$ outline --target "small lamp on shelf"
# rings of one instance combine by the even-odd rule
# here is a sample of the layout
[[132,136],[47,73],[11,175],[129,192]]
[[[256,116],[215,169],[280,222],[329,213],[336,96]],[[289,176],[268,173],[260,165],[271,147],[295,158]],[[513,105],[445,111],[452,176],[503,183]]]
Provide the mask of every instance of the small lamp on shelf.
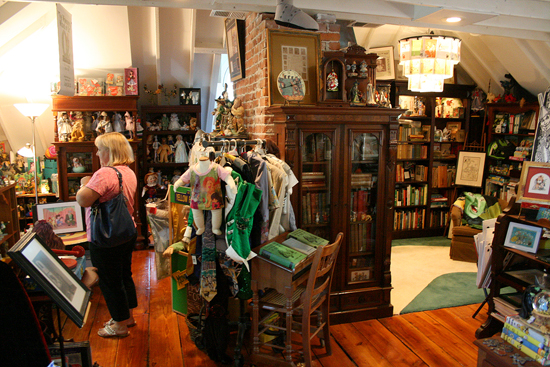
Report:
[[32,123],[32,145],[28,143],[22,148],[17,153],[25,157],[33,157],[34,168],[35,196],[35,205],[38,204],[38,181],[37,176],[38,172],[38,168],[36,156],[35,133],[35,119],[39,116],[46,110],[49,105],[48,104],[30,103],[22,103],[13,105],[25,116],[29,117]]

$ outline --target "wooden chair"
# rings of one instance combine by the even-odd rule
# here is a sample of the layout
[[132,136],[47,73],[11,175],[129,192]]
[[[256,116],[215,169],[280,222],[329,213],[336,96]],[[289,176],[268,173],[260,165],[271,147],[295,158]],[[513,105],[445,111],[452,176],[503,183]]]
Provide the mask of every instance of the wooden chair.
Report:
[[[299,333],[302,337],[302,352],[306,367],[311,366],[311,341],[316,336],[323,342],[328,355],[332,354],[330,338],[330,323],[329,319],[330,291],[334,270],[334,266],[344,234],[340,232],[333,243],[321,246],[316,250],[307,281],[296,289],[289,300],[282,294],[271,288],[259,301],[259,308],[270,312],[259,322],[260,334],[265,333],[269,334],[269,328],[285,331],[285,348],[274,344],[267,344],[273,348],[285,349],[286,363],[292,364],[292,333]],[[286,325],[281,326],[269,321],[275,313],[286,314]],[[316,315],[316,324],[312,325],[312,314]]]

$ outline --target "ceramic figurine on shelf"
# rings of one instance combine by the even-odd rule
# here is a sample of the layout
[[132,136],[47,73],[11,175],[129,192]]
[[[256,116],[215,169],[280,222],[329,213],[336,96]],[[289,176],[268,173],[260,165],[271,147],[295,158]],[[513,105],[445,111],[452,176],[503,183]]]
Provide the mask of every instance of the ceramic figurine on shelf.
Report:
[[363,77],[367,77],[367,74],[368,70],[366,61],[362,60],[360,64],[360,76]]
[[159,143],[158,138],[155,134],[154,138],[154,142],[153,140],[152,146],[154,153],[154,157],[153,161],[156,162],[160,161],[159,160],[158,150],[160,146],[160,141]]
[[167,163],[169,162],[168,158],[171,152],[171,148],[170,147],[167,143],[167,139],[163,137],[162,139],[161,137],[161,143],[158,148],[157,152],[158,156],[158,162],[161,163]]
[[75,173],[82,173],[86,171],[86,169],[81,160],[79,157],[73,157],[72,160],[73,167],[72,170]]
[[85,135],[82,129],[82,124],[79,122],[75,122],[71,135],[70,141],[73,142],[80,142],[84,141]]
[[108,114],[105,112],[101,112],[101,113],[98,120],[98,125],[96,129],[96,132],[100,135],[105,134],[103,133],[113,132],[112,125],[109,118]]
[[370,79],[367,85],[366,93],[367,97],[367,105],[371,106],[375,106],[376,104],[375,98],[374,97],[373,86]]
[[334,92],[338,91],[338,84],[339,86],[338,76],[334,70],[333,68],[332,70],[327,76],[327,91]]
[[161,121],[161,130],[165,131],[166,129],[167,131],[170,124],[170,121],[166,114],[163,114]]
[[196,117],[192,117],[189,122],[189,130],[194,131],[198,130],[197,129],[197,119]]
[[184,163],[188,162],[188,156],[186,144],[183,140],[183,139],[182,135],[177,135],[176,137],[176,141],[174,145],[175,149],[175,157],[174,161],[177,163]]
[[361,101],[361,93],[359,89],[359,84],[357,80],[355,81],[350,93],[350,99],[352,103],[360,103]]
[[245,133],[244,120],[244,107],[240,98],[236,97],[231,108],[231,113],[233,117],[233,122],[235,126],[235,129],[237,134],[241,134]]
[[70,136],[72,132],[72,124],[68,116],[67,112],[62,112],[60,117],[58,118],[57,123],[57,128],[58,132],[59,140],[64,142],[68,142],[70,138]]
[[157,193],[161,188],[159,184],[159,178],[158,174],[153,172],[148,172],[145,176],[144,180],[145,184],[142,191],[142,197],[144,197],[146,202],[149,203],[155,201],[157,198]]
[[130,138],[131,141],[134,137],[134,120],[132,115],[127,111],[126,112],[124,116],[125,118],[125,130],[129,132]]
[[170,122],[168,128],[168,130],[175,131],[175,130],[179,130],[181,129],[181,125],[180,125],[178,116],[176,113],[172,113],[170,117]]
[[124,125],[123,127],[122,117],[120,113],[116,112],[113,114],[112,121],[112,127],[115,132],[120,132],[124,131]]
[[191,191],[190,204],[193,216],[193,223],[197,229],[196,234],[200,235],[205,231],[204,214],[204,210],[211,210],[212,218],[212,232],[217,235],[223,234],[220,229],[222,222],[222,210],[224,203],[221,187],[221,180],[226,182],[227,194],[231,202],[235,197],[237,189],[232,177],[230,171],[216,163],[210,161],[208,157],[208,152],[204,150],[200,152],[199,162],[190,167],[174,184],[175,189],[187,183],[191,183]]

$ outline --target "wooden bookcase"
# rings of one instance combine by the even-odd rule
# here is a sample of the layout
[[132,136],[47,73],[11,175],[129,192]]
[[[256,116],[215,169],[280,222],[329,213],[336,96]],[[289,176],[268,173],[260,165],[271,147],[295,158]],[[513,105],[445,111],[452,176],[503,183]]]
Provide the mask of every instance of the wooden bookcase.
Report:
[[[518,103],[491,103],[486,106],[487,114],[487,140],[488,152],[486,161],[485,180],[485,194],[508,200],[516,193],[516,189],[521,173],[523,162],[531,160],[531,156],[538,119],[539,103],[527,103],[521,107]],[[489,149],[493,143],[498,141],[507,142],[510,147],[506,155],[498,158],[499,154],[492,154]],[[529,122],[531,126],[520,125]]]
[[15,190],[15,184],[11,184],[11,185],[0,187],[0,222],[4,223],[5,228],[2,230],[3,234],[0,238],[0,254],[3,259],[7,256],[7,251],[19,241],[20,237],[20,231]]
[[387,230],[392,224],[395,171],[397,115],[405,111],[396,109],[349,107],[324,107],[276,106],[268,108],[267,114],[274,115],[276,144],[281,148],[281,156],[292,168],[299,182],[292,195],[291,200],[298,227],[332,241],[340,231],[344,233],[343,243],[339,253],[331,290],[331,322],[339,323],[391,316],[394,311],[390,301],[391,281],[390,267],[391,233]]
[[[469,131],[471,96],[474,86],[446,84],[442,93],[424,93],[412,92],[407,89],[407,81],[393,83],[393,105],[410,110],[401,118],[413,121],[409,124],[399,124],[397,140],[398,140],[396,177],[394,221],[392,225],[394,239],[417,237],[436,236],[444,233],[450,212],[450,208],[454,201],[456,192],[454,184],[458,153],[463,147]],[[442,141],[435,135],[451,125],[459,126],[463,133],[451,135],[450,140]],[[441,102],[460,102],[462,107],[442,109]],[[424,138],[410,138],[411,132],[423,134]],[[410,105],[412,100],[416,101],[417,105]],[[408,169],[410,177],[404,177]],[[422,175],[414,175],[418,169]]]

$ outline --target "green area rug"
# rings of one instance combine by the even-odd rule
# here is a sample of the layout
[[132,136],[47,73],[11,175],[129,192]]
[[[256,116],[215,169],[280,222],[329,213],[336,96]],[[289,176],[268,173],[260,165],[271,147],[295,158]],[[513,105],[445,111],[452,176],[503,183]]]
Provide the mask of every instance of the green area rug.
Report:
[[413,245],[426,246],[446,246],[450,247],[451,240],[445,237],[441,236],[437,236],[435,237],[424,237],[418,238],[402,239],[398,239],[392,240],[392,246],[409,246]]
[[431,310],[480,303],[484,301],[485,297],[483,290],[477,288],[476,283],[477,274],[474,272],[460,272],[456,273],[450,273],[442,275],[436,278],[399,313],[403,314]]

